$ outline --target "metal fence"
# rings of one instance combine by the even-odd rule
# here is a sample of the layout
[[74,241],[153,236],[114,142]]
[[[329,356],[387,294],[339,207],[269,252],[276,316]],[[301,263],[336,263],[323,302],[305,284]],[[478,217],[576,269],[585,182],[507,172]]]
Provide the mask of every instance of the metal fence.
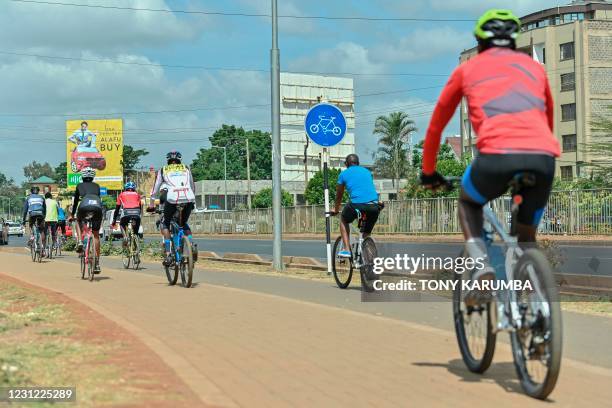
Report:
[[[553,191],[539,227],[541,233],[556,234],[589,235],[593,234],[612,235],[612,189],[600,189],[596,190]],[[456,198],[429,198],[386,202],[385,209],[381,212],[375,231],[376,234],[449,234],[462,232],[458,221]],[[195,233],[206,234],[271,234],[273,227],[272,210],[268,208],[227,212],[217,212],[193,213],[190,219],[190,226]],[[324,206],[319,206],[284,207],[282,213],[283,232],[290,234],[319,234],[325,232]],[[492,201],[491,205],[500,220],[509,222],[511,201],[508,195]],[[144,223],[147,231],[155,231],[155,217],[145,217]],[[337,232],[338,224],[338,217],[332,217],[332,229]]]

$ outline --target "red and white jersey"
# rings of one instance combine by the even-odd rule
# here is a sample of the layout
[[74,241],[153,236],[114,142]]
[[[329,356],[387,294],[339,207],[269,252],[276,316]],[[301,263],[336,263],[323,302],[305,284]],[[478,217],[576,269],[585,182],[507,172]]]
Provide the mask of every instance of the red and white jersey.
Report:
[[140,194],[134,191],[123,191],[117,198],[116,204],[120,206],[123,209],[132,209],[141,207],[141,198]]
[[167,202],[172,204],[195,203],[195,187],[192,175],[188,167],[183,164],[172,164],[163,167],[158,171],[155,184],[151,192],[151,197],[157,196],[163,184],[168,190],[167,197]]

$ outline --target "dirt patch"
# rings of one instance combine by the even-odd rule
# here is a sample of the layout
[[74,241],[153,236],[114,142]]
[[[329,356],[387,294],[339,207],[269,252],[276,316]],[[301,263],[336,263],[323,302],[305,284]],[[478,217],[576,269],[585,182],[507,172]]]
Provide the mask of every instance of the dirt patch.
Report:
[[[39,288],[0,274],[0,386],[75,386],[77,391],[77,403],[79,407],[198,407],[204,405],[197,397],[161,359],[134,336],[119,326],[86,306],[58,293]],[[28,406],[48,406],[42,404]]]

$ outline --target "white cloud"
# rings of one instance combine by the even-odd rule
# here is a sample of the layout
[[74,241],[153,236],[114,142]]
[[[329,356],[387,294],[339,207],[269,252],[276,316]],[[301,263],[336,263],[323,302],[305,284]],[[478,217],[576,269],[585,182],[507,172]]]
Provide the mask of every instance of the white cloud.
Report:
[[426,61],[445,54],[459,55],[460,52],[474,43],[473,37],[470,33],[463,31],[458,31],[453,28],[446,26],[429,29],[416,29],[408,35],[392,42],[381,44],[374,48],[372,54],[376,60],[383,60],[387,62],[405,62]]
[[[195,39],[204,25],[205,18],[179,18],[176,14],[166,13],[120,10],[110,10],[81,7],[68,7],[48,5],[6,2],[0,3],[0,23],[3,33],[0,37],[0,46],[6,49],[30,48],[83,49],[95,50],[99,52],[106,50],[123,50],[136,46],[158,47],[174,42]],[[125,7],[167,9],[169,5],[163,0],[124,0],[116,4]],[[114,3],[104,2],[108,6]],[[97,1],[92,3],[101,4]]]
[[352,42],[341,42],[332,48],[320,50],[314,55],[300,58],[293,61],[289,62],[289,68],[293,70],[326,72],[356,72],[374,74],[383,73],[385,70],[384,64],[374,61],[369,50],[363,46]]
[[[279,31],[284,34],[302,35],[307,34],[311,34],[317,32],[317,26],[313,20],[303,19],[293,19],[279,18]],[[239,3],[258,14],[263,14],[267,15],[271,14],[271,5],[270,1],[262,0],[239,0]],[[281,15],[306,15],[293,1],[287,0],[278,1],[278,14]],[[269,24],[270,20],[268,17],[264,17],[265,21]]]

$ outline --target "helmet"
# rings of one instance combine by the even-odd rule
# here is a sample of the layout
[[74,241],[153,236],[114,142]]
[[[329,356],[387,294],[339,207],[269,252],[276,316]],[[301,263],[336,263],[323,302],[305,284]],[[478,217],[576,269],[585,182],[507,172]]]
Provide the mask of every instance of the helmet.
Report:
[[346,156],[345,161],[345,165],[348,167],[352,165],[360,165],[359,158],[356,154],[350,154]]
[[178,161],[180,164],[182,157],[182,156],[180,152],[176,151],[172,151],[168,153],[167,152],[166,158],[169,164],[170,161]]
[[510,10],[498,9],[492,9],[485,12],[479,19],[476,24],[474,31],[475,37],[480,41],[492,40],[494,45],[507,45],[513,40],[517,39],[519,33],[521,24],[519,18],[514,15]]
[[90,167],[86,167],[81,170],[81,175],[83,180],[88,179],[94,180],[96,174],[96,170]]
[[135,191],[136,187],[136,184],[134,182],[130,181],[126,183],[124,187],[125,190],[130,190]]
[[30,190],[32,194],[38,194],[40,190],[41,189],[37,186],[32,186]]

